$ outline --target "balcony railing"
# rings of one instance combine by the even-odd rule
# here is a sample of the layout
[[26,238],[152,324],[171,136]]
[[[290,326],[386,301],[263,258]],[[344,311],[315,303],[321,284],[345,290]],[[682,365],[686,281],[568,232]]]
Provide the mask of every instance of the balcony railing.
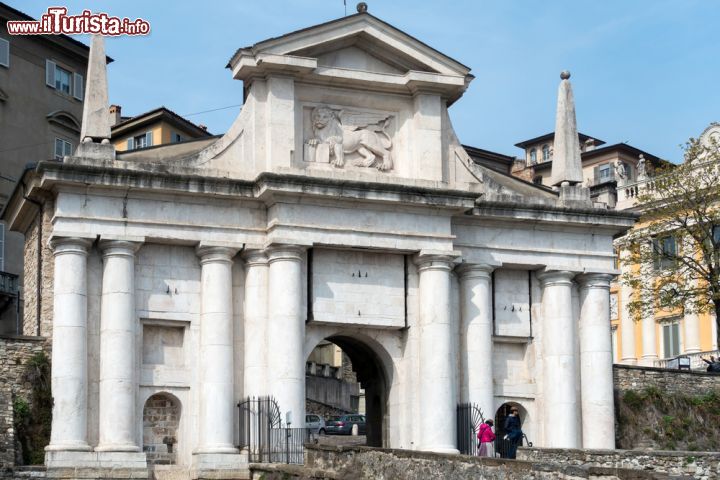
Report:
[[0,271],[0,294],[14,296],[18,296],[19,286],[19,275]]
[[[665,359],[657,360],[654,362],[654,366],[659,368],[680,369],[689,360],[689,364],[690,370],[698,370],[705,371],[707,367],[706,363],[702,361],[702,357],[708,359],[712,356],[716,358],[720,356],[720,350],[708,351],[683,354],[676,357]],[[688,360],[683,360],[687,358]]]

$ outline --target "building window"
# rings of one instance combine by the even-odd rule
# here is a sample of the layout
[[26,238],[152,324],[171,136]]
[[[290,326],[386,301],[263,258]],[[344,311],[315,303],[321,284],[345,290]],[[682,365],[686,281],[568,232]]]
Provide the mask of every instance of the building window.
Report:
[[542,147],[542,156],[543,162],[546,162],[550,160],[550,151],[549,144],[548,146],[547,144]]
[[55,72],[55,89],[59,90],[68,95],[70,94],[71,80],[71,73],[68,71],[56,65]]
[[149,147],[153,145],[153,135],[151,131],[143,134],[132,137],[127,140],[127,150],[139,149]]
[[71,95],[82,102],[83,97],[84,83],[83,76],[77,73],[73,73],[57,65],[54,61],[46,60],[46,85],[57,90],[62,92],[67,95]]
[[542,183],[543,177],[540,175],[538,175],[533,178],[533,183],[537,185],[542,185]]
[[671,358],[680,355],[680,336],[679,322],[676,320],[662,325],[663,347],[663,354],[664,358]]
[[9,45],[10,45],[8,41],[0,38],[0,65],[9,68],[10,58],[9,49]]
[[178,143],[183,141],[183,138],[179,133],[173,132],[172,137],[172,142],[174,143]]
[[57,160],[62,160],[64,156],[68,156],[72,155],[72,144],[69,142],[62,139],[57,138],[55,139],[54,158]]
[[534,165],[535,164],[537,163],[537,152],[535,148],[534,148],[530,150],[530,163]]
[[713,242],[715,246],[720,248],[720,225],[715,225],[712,230]]
[[611,166],[610,164],[606,164],[601,166],[598,168],[598,180],[602,181],[604,180],[608,180],[611,178],[612,172]]
[[5,233],[4,229],[5,225],[1,223],[0,224],[0,271],[4,271],[4,239],[5,241],[4,233]]
[[675,236],[665,236],[653,240],[654,266],[656,270],[666,269],[671,267],[674,265],[677,255],[677,248]]

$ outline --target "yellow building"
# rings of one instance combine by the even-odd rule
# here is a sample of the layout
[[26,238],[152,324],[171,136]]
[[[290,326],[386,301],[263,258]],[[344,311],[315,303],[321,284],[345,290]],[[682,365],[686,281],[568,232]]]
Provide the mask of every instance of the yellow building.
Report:
[[[678,362],[670,360],[680,356],[688,356],[694,369],[705,368],[700,358],[718,354],[715,316],[711,313],[691,314],[683,314],[678,311],[656,308],[650,313],[646,312],[640,320],[634,320],[628,310],[628,304],[636,293],[628,286],[617,282],[611,290],[611,318],[615,361],[619,363],[661,367],[676,367]],[[650,175],[640,175],[635,181],[626,183],[623,188],[618,189],[618,201],[615,208],[641,212],[643,207],[637,203],[636,197],[652,184],[654,178]],[[645,275],[654,278],[653,272],[663,265],[655,264],[642,268],[638,265],[620,265],[624,272],[630,272],[634,275]],[[652,239],[665,251],[674,251],[678,248],[675,237],[661,233]],[[704,143],[714,136],[720,137],[720,125],[714,124],[707,128],[699,138],[700,142]],[[625,237],[615,241],[620,255],[624,255],[622,248]],[[648,226],[640,221],[628,235]]]
[[[657,310],[651,315],[641,321],[633,321],[628,314],[626,307],[632,294],[631,290],[617,281],[612,285],[610,300],[613,352],[616,363],[634,364],[663,367],[668,365],[668,360],[683,355],[690,355],[693,368],[701,368],[705,365],[699,358],[717,354],[715,317],[711,314],[682,315],[677,312]],[[638,195],[652,179],[653,170],[670,163],[644,151],[624,143],[607,145],[604,141],[579,133],[584,185],[590,188],[592,201],[606,204],[609,209],[637,211],[641,209],[636,200]],[[511,174],[533,183],[548,186],[552,162],[554,134],[551,133],[520,142],[515,145],[524,150],[524,154],[512,163]],[[704,138],[720,134],[720,126],[714,124],[703,133]],[[661,236],[660,241],[672,242],[672,236]],[[637,231],[642,225],[638,224],[629,234]],[[641,275],[640,268],[636,267],[634,274]],[[623,239],[618,239],[619,246]]]
[[138,149],[173,143],[183,142],[195,139],[206,138],[212,136],[203,125],[198,125],[186,119],[164,107],[160,107],[137,116],[125,117],[121,116],[121,107],[113,104],[110,108],[111,121],[113,125],[111,129],[111,140],[118,152]]

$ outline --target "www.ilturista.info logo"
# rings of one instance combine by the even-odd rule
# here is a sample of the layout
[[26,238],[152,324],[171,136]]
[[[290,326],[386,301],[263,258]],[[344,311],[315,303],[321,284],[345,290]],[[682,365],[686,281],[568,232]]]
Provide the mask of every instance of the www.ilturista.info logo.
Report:
[[84,10],[80,15],[67,15],[67,7],[49,7],[46,13],[41,16],[40,20],[26,21],[7,21],[7,32],[12,35],[74,34],[96,34],[108,36],[133,35],[147,35],[150,31],[150,23],[141,18],[133,20],[111,16],[105,13],[93,13],[89,10]]

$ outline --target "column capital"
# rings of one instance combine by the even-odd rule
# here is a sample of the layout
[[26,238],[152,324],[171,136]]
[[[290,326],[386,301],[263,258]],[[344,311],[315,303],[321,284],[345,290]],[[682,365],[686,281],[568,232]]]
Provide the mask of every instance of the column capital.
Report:
[[456,251],[421,251],[412,258],[414,262],[418,267],[418,271],[433,270],[442,270],[450,272],[454,267],[456,263],[456,259],[460,257],[460,252]]
[[202,265],[210,263],[231,263],[234,256],[238,253],[239,249],[236,247],[209,245],[201,245],[196,248],[196,253],[200,259],[200,264]]
[[86,256],[90,247],[94,241],[92,239],[79,237],[67,237],[53,236],[50,240],[50,246],[55,256],[71,253],[72,254],[82,255]]
[[268,261],[269,264],[279,260],[294,261],[301,261],[303,257],[302,256],[307,247],[293,244],[271,244],[266,250]]
[[247,266],[263,266],[268,264],[268,256],[266,251],[262,249],[251,249],[245,250],[241,253],[242,258]]
[[462,263],[455,268],[459,276],[460,280],[462,280],[474,278],[489,279],[496,267],[486,264],[476,264]]
[[576,276],[576,280],[579,284],[581,288],[587,289],[588,288],[600,288],[609,290],[611,281],[614,277],[614,275],[607,273],[585,273]]
[[126,239],[104,238],[101,237],[99,244],[101,250],[104,258],[115,256],[121,256],[134,257],[135,252],[142,246],[144,239],[140,241]]
[[573,278],[577,275],[577,272],[562,270],[544,270],[537,274],[537,276],[543,287],[559,285],[564,285],[568,286],[572,285]]

